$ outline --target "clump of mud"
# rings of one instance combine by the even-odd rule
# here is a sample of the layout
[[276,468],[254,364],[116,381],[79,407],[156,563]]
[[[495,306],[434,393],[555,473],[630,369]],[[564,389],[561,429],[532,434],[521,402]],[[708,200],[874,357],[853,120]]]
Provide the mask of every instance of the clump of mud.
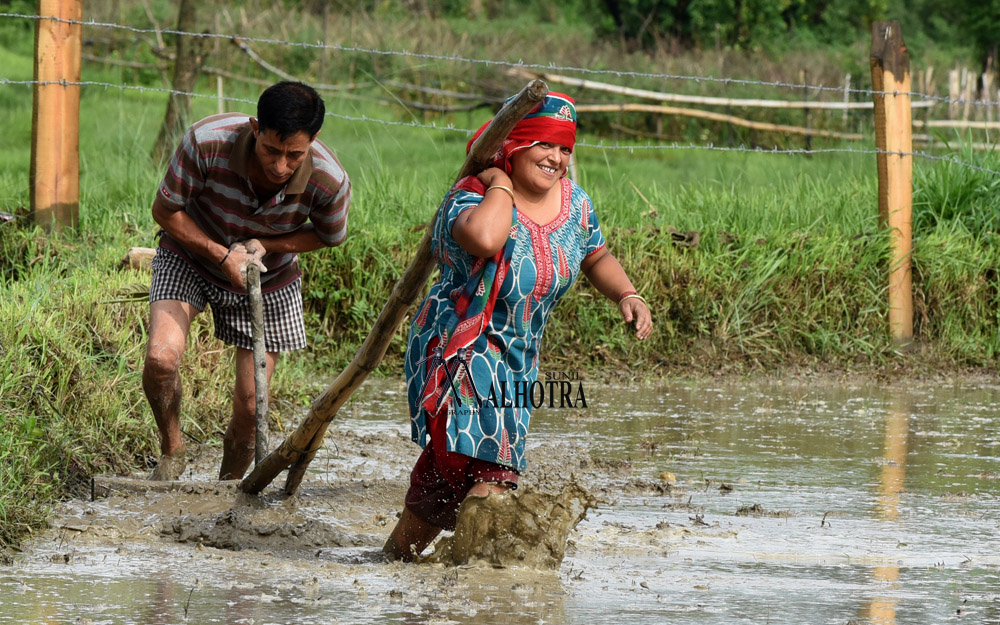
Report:
[[192,514],[179,516],[164,522],[160,533],[172,537],[179,542],[195,542],[205,546],[236,551],[244,550],[291,551],[311,550],[320,547],[340,547],[361,546],[365,542],[358,536],[349,534],[319,520],[307,518],[296,512],[287,508],[262,507],[249,500],[240,501],[227,511],[211,515]]
[[794,516],[790,511],[770,511],[755,503],[751,505],[742,505],[735,513],[736,516],[760,517],[787,518]]
[[456,529],[453,535],[441,538],[435,545],[435,550],[424,561],[460,566],[476,559],[500,567],[516,565],[539,569],[557,570],[564,558],[569,534],[598,501],[576,482],[571,482],[558,493],[548,493],[525,487],[513,491],[481,497],[467,497],[460,506]]

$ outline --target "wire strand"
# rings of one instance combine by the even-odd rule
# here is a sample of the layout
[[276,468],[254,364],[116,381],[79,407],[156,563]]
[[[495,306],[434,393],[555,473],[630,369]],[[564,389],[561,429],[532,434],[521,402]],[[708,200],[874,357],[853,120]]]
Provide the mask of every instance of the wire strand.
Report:
[[[910,156],[941,162],[947,162],[973,170],[1000,176],[1000,171],[987,168],[963,161],[952,156],[936,155],[921,151],[902,152],[886,151],[875,148],[827,148],[813,149],[795,148],[787,149],[738,146],[718,146],[711,144],[678,143],[660,144],[614,144],[577,142],[575,146],[610,151],[697,150],[778,155],[813,155],[838,153],[868,155]],[[160,88],[132,85],[120,85],[113,83],[94,81],[54,81],[12,80],[0,77],[0,85],[36,85],[90,86],[147,92],[155,92],[219,100],[219,96]],[[366,116],[352,116],[329,112],[325,116],[349,121],[462,133],[467,136],[472,136],[476,130],[441,125],[379,119]],[[224,101],[256,105],[256,101],[244,98],[222,97]]]
[[[12,80],[0,77],[0,85],[28,85],[93,86],[143,92],[153,92],[209,99],[248,104],[256,106],[257,100],[216,95],[137,85],[120,85],[113,83],[94,81],[52,81]],[[452,125],[423,124],[418,122],[411,122],[392,120],[382,120],[365,116],[354,116],[335,113],[327,111],[325,116],[351,121],[369,122],[392,126],[399,126],[458,132],[468,135],[475,133],[472,129],[457,128]]]

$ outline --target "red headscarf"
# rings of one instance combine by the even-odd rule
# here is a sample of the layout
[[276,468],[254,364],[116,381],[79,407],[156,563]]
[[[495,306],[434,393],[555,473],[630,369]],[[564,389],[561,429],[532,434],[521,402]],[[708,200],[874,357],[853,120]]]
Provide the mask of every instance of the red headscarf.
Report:
[[[510,158],[517,151],[541,142],[557,144],[573,149],[576,136],[576,112],[574,100],[563,93],[549,92],[545,99],[523,119],[517,123],[494,156],[492,164],[510,174],[511,170]],[[491,123],[486,121],[476,132],[467,144],[467,155],[475,141]]]

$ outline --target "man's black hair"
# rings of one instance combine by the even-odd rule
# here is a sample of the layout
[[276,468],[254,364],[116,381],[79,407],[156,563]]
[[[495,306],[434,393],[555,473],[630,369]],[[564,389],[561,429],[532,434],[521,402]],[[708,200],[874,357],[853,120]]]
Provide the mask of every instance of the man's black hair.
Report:
[[263,92],[258,100],[257,115],[260,131],[272,130],[278,134],[279,138],[283,141],[300,131],[304,131],[311,139],[320,131],[324,120],[325,108],[323,100],[313,88],[301,82],[284,81],[274,84]]

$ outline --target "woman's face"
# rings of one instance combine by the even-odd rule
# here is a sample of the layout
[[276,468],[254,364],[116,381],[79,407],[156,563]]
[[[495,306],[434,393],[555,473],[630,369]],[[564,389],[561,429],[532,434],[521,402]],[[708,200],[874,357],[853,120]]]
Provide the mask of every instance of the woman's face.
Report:
[[552,188],[565,174],[568,166],[571,152],[570,148],[558,144],[542,142],[518,151],[511,157],[512,173],[512,179],[515,185],[525,191],[545,192]]

